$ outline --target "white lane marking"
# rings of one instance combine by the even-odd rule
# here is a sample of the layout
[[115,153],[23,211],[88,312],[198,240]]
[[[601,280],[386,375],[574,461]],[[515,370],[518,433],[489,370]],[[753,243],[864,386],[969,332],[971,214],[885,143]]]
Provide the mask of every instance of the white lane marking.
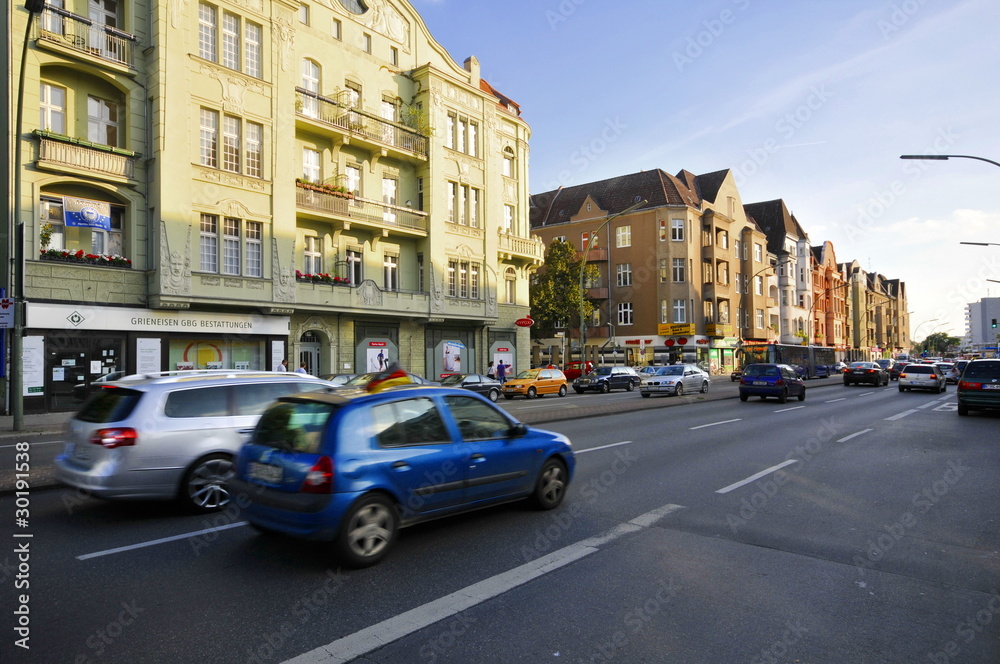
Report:
[[81,561],[104,556],[156,545],[169,542],[186,539],[196,536],[243,526],[249,523],[245,521],[242,521],[226,525],[154,540],[150,541],[82,555],[75,557]]
[[868,392],[866,393],[862,393],[855,396],[857,396],[861,397],[865,396],[876,393],[874,392]]
[[893,421],[901,419],[906,416],[919,412],[915,409],[911,409],[883,419],[887,421]]
[[840,443],[846,442],[854,438],[864,434],[872,431],[873,429],[869,428],[854,433],[844,437],[836,441]]
[[624,441],[620,442],[597,447],[580,450],[574,450],[574,453],[577,455],[588,452],[606,449],[624,445],[632,444],[634,441]]
[[570,545],[554,552],[425,604],[288,660],[283,664],[345,664],[386,645],[475,606],[598,551],[598,547],[649,526],[667,514],[682,507],[675,505],[665,505],[592,538]]
[[928,408],[929,407],[939,405],[939,402],[943,402],[948,400],[952,398],[951,394],[945,396],[936,398],[918,407],[920,409]]
[[805,408],[805,406],[793,406],[795,407],[790,407],[773,411],[777,413],[784,412],[785,412],[798,409]]
[[[518,411],[523,410],[527,410],[543,408],[550,408],[551,410],[551,405],[522,406],[517,409]],[[567,404],[562,407],[567,409],[572,408],[579,408],[580,406],[575,405],[571,404]]]
[[846,397],[842,397],[844,398],[841,398],[830,400],[825,401],[825,403],[832,403],[840,401],[846,400]]
[[[67,443],[64,441],[41,441],[37,442],[30,442],[29,444],[31,447],[43,445],[64,445]],[[8,448],[12,448],[16,446],[16,444],[11,444],[9,445],[0,445],[0,449]]]
[[764,470],[747,478],[716,491],[716,493],[724,494],[741,487],[793,463],[799,463],[799,461],[795,459],[789,459],[782,463]]
[[716,422],[713,423],[690,427],[689,430],[694,430],[735,422],[742,421],[742,417],[734,419]]

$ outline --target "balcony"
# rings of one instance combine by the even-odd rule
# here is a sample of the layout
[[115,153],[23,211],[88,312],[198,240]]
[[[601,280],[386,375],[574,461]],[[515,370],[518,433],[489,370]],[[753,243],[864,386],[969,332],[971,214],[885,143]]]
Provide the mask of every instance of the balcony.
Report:
[[97,23],[92,20],[57,7],[46,5],[35,27],[35,37],[40,45],[56,50],[77,54],[103,61],[125,69],[130,73],[135,73],[134,49],[137,41],[134,36],[112,27]]
[[540,265],[544,262],[545,243],[536,236],[529,238],[517,237],[501,231],[498,235],[498,254],[502,260],[510,260],[519,259],[533,265]]
[[[587,255],[587,262],[603,262],[608,260],[608,249],[601,247],[592,247]],[[577,253],[577,260],[582,260],[583,256],[583,251]]]
[[119,182],[129,182],[134,180],[134,165],[139,156],[135,152],[98,144],[48,132],[37,130],[33,133],[39,138],[39,147],[36,165],[39,169],[89,176],[96,176]]
[[606,287],[587,288],[586,298],[593,300],[605,300],[609,298],[609,289]]
[[344,230],[349,230],[355,224],[374,230],[381,231],[385,237],[391,232],[413,236],[426,236],[428,227],[427,213],[374,201],[339,192],[329,187],[301,182],[296,182],[296,203],[298,210],[311,212],[315,218],[327,220],[333,218],[342,222]]
[[301,280],[296,283],[296,308],[364,312],[377,312],[381,315],[413,316],[424,317],[429,316],[430,300],[428,293],[410,291],[399,291],[383,290],[370,280],[365,280],[358,286],[339,284],[321,283]]
[[344,134],[345,143],[355,140],[362,145],[366,145],[375,151],[385,154],[391,149],[396,157],[405,158],[415,157],[424,162],[428,157],[428,138],[418,132],[368,112],[300,88],[296,88],[295,108],[297,117],[303,121],[335,129]]

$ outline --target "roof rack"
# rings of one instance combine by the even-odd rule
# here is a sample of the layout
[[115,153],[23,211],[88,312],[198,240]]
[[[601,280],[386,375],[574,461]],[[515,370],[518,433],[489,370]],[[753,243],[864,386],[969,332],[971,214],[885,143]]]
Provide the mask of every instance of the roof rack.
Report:
[[230,376],[235,377],[239,376],[260,375],[268,376],[277,375],[292,375],[302,378],[320,380],[316,376],[291,372],[283,372],[260,370],[228,369],[195,369],[191,370],[170,370],[130,374],[119,379],[119,381],[152,379],[159,378],[209,376]]

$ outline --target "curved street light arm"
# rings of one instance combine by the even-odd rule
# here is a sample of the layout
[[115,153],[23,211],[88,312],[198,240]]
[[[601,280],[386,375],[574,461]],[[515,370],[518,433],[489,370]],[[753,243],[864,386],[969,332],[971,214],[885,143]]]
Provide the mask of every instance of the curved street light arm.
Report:
[[985,158],[969,155],[901,155],[899,159],[912,160],[947,160],[951,158],[966,158],[986,162],[996,166],[1000,168],[1000,162],[995,161]]

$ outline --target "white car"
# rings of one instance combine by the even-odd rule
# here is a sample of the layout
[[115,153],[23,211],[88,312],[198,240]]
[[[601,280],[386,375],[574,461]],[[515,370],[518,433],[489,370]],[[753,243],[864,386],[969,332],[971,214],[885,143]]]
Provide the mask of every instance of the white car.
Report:
[[946,380],[944,372],[935,364],[908,364],[899,375],[898,382],[898,390],[902,392],[914,389],[925,389],[940,393],[946,391]]
[[695,365],[687,364],[662,366],[652,375],[643,376],[640,386],[640,393],[642,397],[647,398],[654,394],[682,395],[686,392],[694,393],[696,392],[707,393],[710,385],[710,375]]

